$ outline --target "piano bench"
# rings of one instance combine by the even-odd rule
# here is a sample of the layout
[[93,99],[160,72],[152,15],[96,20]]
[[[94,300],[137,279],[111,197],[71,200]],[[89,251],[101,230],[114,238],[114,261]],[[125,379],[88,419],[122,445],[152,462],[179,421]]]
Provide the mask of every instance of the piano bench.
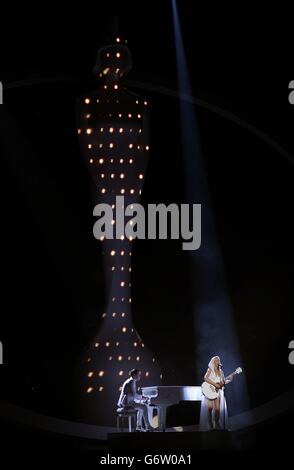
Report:
[[133,432],[137,429],[136,428],[137,410],[126,410],[122,408],[118,408],[117,411],[117,431],[119,432],[123,432],[124,428],[124,421],[128,419],[128,432]]

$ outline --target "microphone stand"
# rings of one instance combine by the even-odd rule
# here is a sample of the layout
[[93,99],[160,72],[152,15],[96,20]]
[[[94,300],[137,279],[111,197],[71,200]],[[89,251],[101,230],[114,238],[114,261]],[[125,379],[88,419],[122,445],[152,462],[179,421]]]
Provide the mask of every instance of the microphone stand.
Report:
[[225,385],[224,387],[223,394],[223,398],[224,402],[223,407],[224,411],[223,412],[224,416],[223,417],[223,428],[225,431],[226,427],[226,405],[225,390]]
[[221,365],[220,368],[222,372],[222,378],[224,382],[223,391],[223,397],[222,397],[224,401],[223,406],[223,428],[225,431],[226,427],[226,406],[225,389],[226,381],[225,376],[223,372]]

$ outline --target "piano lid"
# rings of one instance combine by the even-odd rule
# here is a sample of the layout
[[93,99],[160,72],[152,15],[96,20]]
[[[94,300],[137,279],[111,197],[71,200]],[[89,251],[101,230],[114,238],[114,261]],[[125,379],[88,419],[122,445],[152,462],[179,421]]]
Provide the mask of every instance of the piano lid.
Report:
[[164,398],[168,398],[170,402],[187,401],[202,401],[202,392],[200,386],[155,386],[157,385],[149,387],[142,387],[142,392],[144,396],[151,397],[157,397],[157,399]]

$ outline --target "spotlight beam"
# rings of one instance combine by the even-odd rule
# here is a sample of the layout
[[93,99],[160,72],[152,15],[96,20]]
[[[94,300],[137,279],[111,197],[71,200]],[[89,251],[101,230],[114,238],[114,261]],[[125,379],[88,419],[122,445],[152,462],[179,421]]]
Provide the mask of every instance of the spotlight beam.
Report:
[[[216,354],[221,356],[226,368],[233,368],[242,363],[234,324],[232,307],[227,286],[223,259],[217,235],[217,231],[202,152],[197,117],[193,103],[186,102],[181,99],[180,106],[182,147],[186,184],[186,196],[189,203],[202,203],[202,245],[197,252],[189,251],[191,271],[193,282],[193,311],[195,328],[196,360],[198,371],[198,380],[202,379],[209,358]],[[179,93],[193,94],[187,64],[177,8],[176,0],[172,0],[174,32],[177,66]],[[237,385],[234,389],[238,392],[238,403],[235,403],[236,411],[242,411],[248,407],[247,390],[244,375],[242,380],[236,381]]]

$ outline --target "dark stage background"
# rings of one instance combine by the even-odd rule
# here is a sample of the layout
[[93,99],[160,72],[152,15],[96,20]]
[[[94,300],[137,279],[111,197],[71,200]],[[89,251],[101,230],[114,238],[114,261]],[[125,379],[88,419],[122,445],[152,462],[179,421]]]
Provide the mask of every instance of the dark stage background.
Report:
[[[0,78],[4,85],[4,105],[0,107],[1,120],[0,129],[2,212],[0,335],[4,348],[4,364],[0,368],[0,398],[46,414],[75,419],[74,372],[80,356],[99,328],[99,318],[105,302],[100,247],[92,235],[93,218],[90,179],[79,151],[75,130],[74,104],[77,96],[100,85],[92,73],[97,49],[106,42],[109,13],[99,7],[85,3],[66,13],[44,6],[36,7],[32,16],[26,7],[7,12],[1,30]],[[234,313],[234,317],[250,394],[251,406],[258,406],[293,387],[293,369],[288,362],[288,342],[294,338],[293,325],[293,195],[294,165],[278,152],[235,123],[199,106],[198,111],[201,139]],[[269,135],[294,156],[293,123],[294,108],[288,103],[288,83],[294,78],[290,17],[288,11],[269,7],[261,13],[249,6],[228,11],[224,6],[201,8],[190,0],[178,5],[194,95],[233,113]],[[136,328],[159,359],[166,384],[196,384],[196,370],[192,305],[192,284],[187,253],[182,251],[180,241],[135,241],[133,279],[133,311]],[[177,90],[177,82],[171,6],[169,2],[149,2],[143,5],[124,2],[125,11],[118,11],[121,33],[126,37],[133,56],[134,67],[126,79]],[[139,90],[151,103],[151,157],[143,193],[143,202],[184,202],[185,196],[183,162],[181,157],[178,100],[149,91]],[[31,85],[9,88],[9,84],[31,79]]]

